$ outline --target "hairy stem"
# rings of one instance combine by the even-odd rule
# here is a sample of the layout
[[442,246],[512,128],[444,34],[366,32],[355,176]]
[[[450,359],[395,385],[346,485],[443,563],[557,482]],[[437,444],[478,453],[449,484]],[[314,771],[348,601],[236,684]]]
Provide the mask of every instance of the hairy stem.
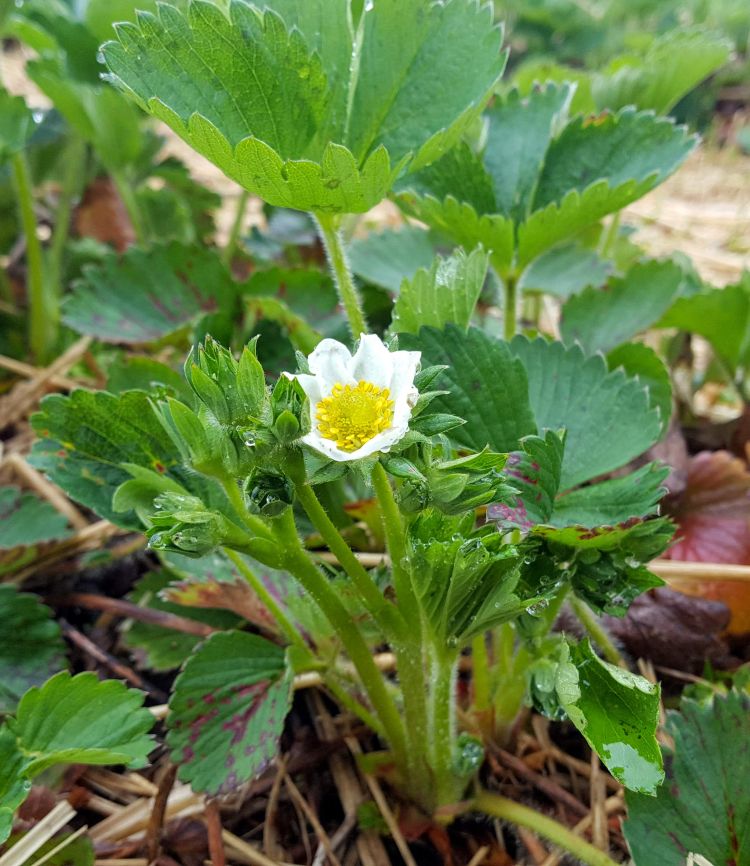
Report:
[[489,709],[491,704],[489,660],[486,639],[486,633],[482,632],[474,637],[472,641],[472,679],[474,708],[479,712],[484,712]]
[[218,479],[220,480],[228,498],[245,525],[250,531],[254,535],[267,540],[272,540],[273,536],[271,531],[263,519],[251,514],[248,509],[243,496],[235,480],[230,477]]
[[355,285],[346,256],[336,216],[319,213],[315,215],[319,229],[327,254],[330,266],[334,274],[340,300],[346,312],[352,336],[356,339],[363,333],[368,333],[368,328],[358,291]]
[[562,824],[528,807],[502,796],[481,790],[472,802],[472,808],[491,816],[528,828],[563,849],[588,866],[618,866],[608,855],[584,840]]
[[69,236],[73,203],[80,190],[83,178],[86,155],[86,145],[82,138],[73,135],[67,144],[63,164],[63,177],[48,254],[48,270],[50,290],[61,297],[63,292],[62,277],[65,246]]
[[335,630],[356,669],[366,693],[379,719],[397,764],[402,767],[407,766],[407,753],[404,727],[395,702],[387,689],[384,678],[374,662],[371,652],[356,623],[344,606],[335,591],[304,549],[298,536],[291,508],[275,521],[275,533],[281,549],[285,567],[311,596]]
[[569,601],[571,608],[591,638],[601,651],[608,662],[623,668],[627,667],[623,657],[612,641],[603,625],[599,621],[589,606],[571,594]]
[[226,246],[223,252],[222,257],[225,264],[230,267],[236,254],[243,226],[247,207],[250,197],[250,193],[243,189],[237,200],[235,215]]
[[437,805],[448,805],[460,794],[456,789],[457,778],[454,763],[456,740],[456,689],[457,657],[455,652],[437,652],[433,652],[430,691],[429,740],[430,762],[435,782],[435,791],[434,795]]
[[14,155],[12,162],[13,173],[22,225],[26,242],[27,294],[30,311],[29,322],[29,341],[31,350],[37,362],[43,362],[50,354],[56,341],[58,328],[58,298],[49,297],[45,283],[44,266],[42,248],[37,233],[37,224],[34,208],[33,187],[29,167],[24,153],[20,152]]
[[517,331],[517,279],[515,274],[509,273],[503,277],[504,295],[504,337],[506,341],[510,341],[515,335]]

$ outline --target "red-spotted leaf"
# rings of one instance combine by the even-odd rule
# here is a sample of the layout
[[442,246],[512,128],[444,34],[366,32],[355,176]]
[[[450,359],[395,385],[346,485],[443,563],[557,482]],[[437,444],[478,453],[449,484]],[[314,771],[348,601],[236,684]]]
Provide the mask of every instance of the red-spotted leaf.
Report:
[[190,658],[176,681],[170,705],[168,742],[173,760],[180,765],[179,776],[196,790],[217,795],[227,793],[259,775],[274,758],[290,703],[292,680],[283,649],[255,635],[234,631],[212,635]]

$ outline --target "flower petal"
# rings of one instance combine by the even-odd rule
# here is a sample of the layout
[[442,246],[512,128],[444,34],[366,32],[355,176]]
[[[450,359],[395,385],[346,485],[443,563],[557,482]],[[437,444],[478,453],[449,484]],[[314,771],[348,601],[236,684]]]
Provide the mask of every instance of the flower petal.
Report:
[[365,381],[370,382],[381,388],[390,387],[393,371],[393,356],[377,335],[371,334],[361,334],[359,345],[353,359],[351,370],[356,381]]
[[421,352],[415,351],[399,351],[391,353],[393,368],[392,380],[389,384],[392,399],[398,402],[403,392],[413,392],[413,382],[421,361]]
[[321,390],[324,395],[329,394],[334,384],[338,383],[347,384],[357,384],[351,372],[352,364],[352,357],[348,348],[341,342],[328,338],[321,341],[308,358],[309,366],[312,374],[321,377]]

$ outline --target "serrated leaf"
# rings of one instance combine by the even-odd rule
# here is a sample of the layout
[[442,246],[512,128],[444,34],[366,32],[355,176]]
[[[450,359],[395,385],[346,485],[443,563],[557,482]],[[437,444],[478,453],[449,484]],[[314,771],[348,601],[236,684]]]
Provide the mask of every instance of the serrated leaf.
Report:
[[[179,668],[201,640],[199,637],[142,621],[132,621],[121,633],[122,640],[129,649],[138,651],[143,657],[143,666],[155,671],[166,671]],[[213,626],[218,629],[236,628],[240,623],[238,617],[221,610],[201,610],[163,600],[160,593],[170,585],[171,576],[166,572],[149,572],[140,579],[129,596],[130,600],[144,607],[177,615]]]
[[750,860],[750,789],[745,782],[750,775],[750,708],[747,697],[732,691],[726,697],[717,694],[712,700],[702,704],[688,700],[683,700],[680,713],[669,713],[666,730],[674,739],[674,751],[666,751],[667,779],[654,798],[627,792],[628,817],[623,828],[636,866],[683,866],[689,853],[699,854],[714,864],[744,864]]
[[[468,0],[453,0],[445,5],[419,0],[406,8],[396,0],[386,0],[365,8],[355,37],[345,3],[322,0],[265,2],[263,12],[237,0],[230,3],[228,17],[211,3],[193,0],[184,16],[171,6],[160,5],[158,15],[140,14],[137,23],[118,27],[118,40],[102,47],[113,81],[246,188],[272,204],[320,212],[364,212],[383,198],[405,160],[415,156],[419,163],[435,159],[455,143],[466,125],[479,113],[504,69],[505,56],[500,53],[501,32],[492,25],[491,14]],[[450,89],[433,74],[437,62],[450,65]],[[442,48],[449,33],[453,50],[447,59]],[[214,51],[217,42],[226,50]]]
[[530,341],[520,335],[511,342],[511,350],[522,362],[527,374],[529,399],[539,430],[566,430],[566,435],[561,484],[561,490],[567,490],[597,476],[618,468],[645,451],[658,440],[661,434],[660,413],[651,407],[646,389],[637,379],[628,379],[622,371],[608,372],[603,356],[586,357],[579,345],[567,348],[558,342],[549,343],[540,338]]
[[746,273],[736,284],[678,299],[659,323],[659,327],[674,327],[700,335],[710,342],[717,355],[734,371],[747,360],[750,343],[750,273]]
[[488,265],[488,255],[480,247],[468,255],[459,249],[449,258],[437,257],[429,271],[420,268],[411,279],[403,282],[393,310],[391,328],[393,332],[418,333],[421,326],[440,328],[451,323],[465,329],[470,323],[486,277]]
[[350,266],[355,274],[362,279],[393,292],[397,293],[404,279],[412,278],[418,268],[429,268],[433,261],[437,251],[434,235],[417,226],[405,225],[397,229],[371,233],[364,238],[353,240],[348,249]]
[[5,723],[0,728],[0,845],[10,836],[15,811],[25,800],[31,788],[31,782],[24,774],[28,761],[18,747],[16,738]]
[[611,350],[654,325],[661,318],[681,292],[684,279],[683,270],[671,260],[638,262],[623,277],[611,278],[604,289],[590,288],[569,299],[562,308],[560,327],[562,338],[567,342],[579,342],[588,353]]
[[516,223],[521,223],[528,217],[540,174],[546,159],[551,140],[561,122],[565,123],[574,88],[566,84],[559,87],[547,82],[543,87],[536,89],[523,101],[517,90],[511,91],[504,100],[498,102],[486,113],[488,124],[487,141],[484,153],[484,163],[492,181],[498,211],[513,218]]
[[67,666],[65,647],[60,628],[54,619],[52,611],[31,594],[18,592],[12,585],[0,586],[0,714],[12,712],[24,692],[32,686],[41,684],[51,676]]
[[595,655],[588,641],[584,640],[570,649],[570,661],[562,663],[558,670],[556,687],[559,699],[573,723],[583,735],[613,775],[628,789],[651,795],[655,794],[664,777],[661,753],[655,735],[658,722],[660,699],[659,686],[629,672],[604,662]]
[[571,586],[576,596],[581,599],[597,613],[620,617],[624,617],[635,599],[646,591],[664,586],[664,582],[644,566],[635,566],[627,563],[615,553],[611,555],[604,554],[591,563],[577,560],[575,570],[571,578]]
[[664,552],[673,534],[673,528],[668,520],[661,519],[648,521],[638,518],[633,518],[614,525],[588,525],[572,524],[559,527],[548,525],[534,526],[534,534],[549,541],[574,549],[587,550],[612,551],[627,545],[644,543],[649,551],[654,553],[652,558]]
[[670,373],[662,359],[649,347],[641,343],[629,343],[618,347],[607,355],[607,365],[610,370],[622,369],[630,377],[636,377],[647,387],[650,402],[659,412],[663,433],[668,428],[673,410],[672,387]]
[[435,399],[431,406],[434,410],[464,418],[466,424],[452,431],[452,437],[459,445],[481,452],[485,447],[500,453],[515,450],[524,436],[536,434],[536,426],[528,399],[528,382],[521,362],[514,358],[507,344],[492,338],[473,327],[466,332],[455,326],[450,325],[441,331],[431,328],[423,328],[418,335],[399,335],[399,348],[423,351],[423,366],[448,365],[435,381],[434,388],[448,393]]
[[170,704],[168,744],[174,761],[180,765],[179,776],[196,790],[214,794],[227,793],[260,774],[274,758],[291,698],[291,679],[286,666],[284,650],[255,635],[239,632],[224,632],[210,637],[188,661],[176,681]]
[[63,539],[69,536],[71,532],[67,519],[49,503],[28,492],[22,492],[14,487],[0,487],[0,550],[8,550],[18,546],[34,545],[50,541]]
[[63,321],[77,332],[94,336],[98,339],[116,343],[145,343],[155,341],[196,322],[202,316],[221,313],[232,320],[238,291],[238,287],[215,251],[173,243],[167,246],[152,248],[146,251],[133,246],[124,256],[110,255],[99,265],[87,267],[63,306]]
[[668,114],[679,101],[702,81],[725,64],[731,56],[732,43],[720,34],[697,30],[674,30],[661,35],[654,40],[643,55],[626,54],[615,58],[603,70],[592,77],[591,83],[593,98],[600,109],[616,110],[629,105],[635,105],[640,109],[651,109],[660,114]]
[[15,717],[7,722],[18,743],[20,750],[30,760],[24,772],[30,777],[58,763],[123,764],[133,767],[143,767],[154,744],[148,734],[154,723],[153,715],[142,707],[145,694],[128,688],[122,683],[114,680],[100,681],[95,674],[87,672],[72,677],[66,672],[60,672],[42,686],[30,689],[20,701]]

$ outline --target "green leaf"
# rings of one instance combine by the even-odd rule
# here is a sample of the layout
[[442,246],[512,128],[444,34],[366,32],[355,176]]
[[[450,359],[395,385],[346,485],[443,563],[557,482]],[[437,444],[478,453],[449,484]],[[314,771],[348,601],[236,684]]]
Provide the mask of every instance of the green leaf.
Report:
[[436,244],[432,233],[411,225],[405,225],[397,229],[374,232],[364,238],[353,240],[348,249],[350,266],[355,274],[362,279],[395,293],[399,290],[403,280],[412,278],[418,268],[430,268],[436,254]]
[[683,700],[680,712],[668,714],[667,731],[674,739],[674,750],[666,752],[667,779],[655,799],[631,792],[627,793],[628,816],[623,828],[636,866],[683,866],[689,853],[699,854],[713,864],[743,864],[750,861],[750,789],[746,783],[750,773],[750,706],[747,697],[737,692],[730,692],[726,697],[718,695],[704,704]]
[[727,63],[732,53],[732,43],[722,35],[699,30],[673,30],[655,38],[643,55],[626,54],[613,59],[610,64],[592,77],[592,93],[599,109],[617,110],[628,105],[635,105],[640,109],[652,109],[658,114],[668,114],[681,99],[707,77]]
[[170,704],[168,744],[174,761],[180,765],[179,776],[196,790],[214,794],[227,793],[259,775],[275,757],[285,718],[290,705],[292,679],[286,665],[284,650],[255,635],[239,632],[223,632],[210,637],[190,658],[176,681]]
[[18,546],[33,545],[63,539],[69,536],[71,532],[67,519],[48,502],[40,499],[31,493],[22,493],[19,489],[12,487],[0,487],[0,550],[7,550]]
[[487,112],[488,130],[484,158],[486,168],[492,180],[498,211],[513,218],[516,223],[521,223],[528,217],[539,177],[544,165],[550,143],[558,125],[565,122],[574,87],[566,84],[559,87],[548,82],[543,88],[535,89],[524,101],[515,89],[503,101],[499,101]]
[[579,345],[567,348],[558,342],[548,343],[541,338],[531,341],[520,335],[511,342],[511,350],[522,362],[528,378],[529,399],[539,431],[565,429],[566,435],[561,484],[561,490],[567,490],[592,478],[620,467],[645,451],[658,440],[661,434],[659,412],[650,406],[647,390],[637,379],[628,379],[622,371],[608,372],[603,356],[586,357]]
[[631,520],[656,514],[660,500],[666,491],[663,485],[669,473],[669,468],[657,463],[650,463],[627,475],[614,478],[569,492],[557,499],[550,522],[553,526],[562,527],[577,525],[588,527],[614,526]]
[[156,417],[146,392],[130,391],[117,396],[108,393],[77,390],[67,396],[51,395],[42,400],[40,411],[32,415],[32,425],[43,441],[36,443],[32,453],[32,462],[77,501],[119,526],[138,530],[142,526],[133,513],[116,513],[112,507],[112,497],[116,488],[132,477],[120,464],[129,463],[164,473],[179,466],[181,461],[176,447]]
[[100,265],[87,267],[63,307],[64,322],[78,332],[114,343],[145,343],[158,340],[196,322],[200,317],[220,313],[233,319],[238,287],[214,250],[171,244],[146,251],[133,247],[122,256],[112,254]]
[[32,116],[23,98],[19,96],[12,96],[0,87],[0,165],[25,147],[33,131],[34,126]]
[[571,586],[576,596],[581,599],[598,613],[621,617],[626,615],[630,606],[635,599],[644,592],[665,585],[663,581],[644,566],[633,566],[615,552],[611,554],[603,554],[594,561],[577,560],[571,580]]
[[599,257],[596,251],[577,243],[571,243],[550,249],[538,257],[526,268],[519,280],[518,289],[524,292],[544,292],[563,299],[580,292],[590,286],[599,288],[605,284],[610,273],[610,264]]
[[440,328],[451,323],[466,329],[470,323],[486,277],[488,265],[488,256],[480,247],[468,255],[459,249],[448,260],[438,256],[429,270],[419,269],[412,279],[403,282],[393,310],[391,330],[417,334],[421,326]]
[[628,789],[653,796],[664,777],[661,753],[655,735],[658,722],[660,695],[659,686],[599,659],[586,639],[570,649],[570,661],[562,663],[558,670],[556,687],[561,703],[573,723],[597,753],[611,773]]
[[590,288],[571,298],[563,306],[560,325],[562,338],[567,342],[579,342],[587,353],[611,350],[654,325],[669,308],[676,297],[681,293],[684,277],[682,269],[671,260],[639,262],[622,277],[611,279],[605,289]]
[[737,284],[678,299],[672,307],[659,322],[660,327],[674,327],[700,335],[710,342],[714,350],[733,372],[742,364],[746,363],[750,346],[750,273],[745,273]]
[[9,720],[8,726],[15,736],[21,752],[30,760],[24,772],[29,776],[35,775],[58,763],[121,764],[132,767],[143,767],[154,744],[148,734],[154,723],[153,715],[142,707],[145,694],[125,687],[123,683],[114,680],[100,681],[95,674],[87,672],[72,677],[66,672],[60,672],[42,686],[30,689],[20,701],[15,718]]
[[537,432],[528,397],[528,384],[522,363],[512,355],[509,344],[493,339],[474,327],[465,332],[453,324],[444,329],[422,328],[418,335],[399,335],[399,348],[423,351],[423,366],[448,365],[435,381],[435,388],[449,392],[435,399],[431,406],[434,410],[463,418],[466,424],[452,431],[452,438],[461,446],[480,452],[487,446],[493,451],[501,453],[517,449],[522,438]]
[[673,410],[672,387],[670,373],[662,359],[650,347],[640,343],[631,343],[620,346],[607,355],[607,365],[611,371],[620,368],[630,377],[637,377],[647,388],[651,406],[659,411],[662,433],[666,431],[669,425]]
[[[503,71],[505,57],[500,51],[501,31],[493,26],[490,11],[466,0],[440,4],[419,0],[406,8],[396,0],[386,0],[365,8],[355,37],[343,0],[266,0],[264,12],[237,0],[230,3],[228,16],[210,3],[193,0],[184,16],[172,6],[160,5],[158,15],[140,14],[137,23],[118,26],[118,42],[109,42],[102,48],[114,82],[239,183],[272,204],[319,212],[365,212],[385,196],[405,161],[415,156],[417,165],[435,159],[457,141],[466,125],[478,115]],[[450,37],[453,50],[446,57],[443,44]],[[446,75],[438,79],[433,72],[438,62]]]
[[0,585],[0,714],[12,712],[24,692],[32,686],[42,683],[51,676],[67,666],[65,648],[60,629],[50,609],[41,603],[35,595],[19,592],[11,585]]
[[173,396],[187,404],[191,404],[194,395],[183,375],[170,367],[149,357],[128,354],[114,360],[107,368],[107,389],[110,393],[117,394],[131,390],[140,390],[149,392],[154,396],[161,398]]
[[[144,658],[144,666],[155,671],[166,671],[179,668],[201,640],[199,637],[149,623],[134,621],[122,632],[123,641],[129,649],[140,651]],[[216,610],[203,610],[163,600],[161,593],[169,586],[173,576],[166,572],[150,572],[139,580],[129,598],[141,606],[173,614],[207,624],[219,629],[236,628],[240,623],[239,617],[226,611]]]
[[10,836],[15,811],[25,800],[31,789],[31,781],[24,775],[24,771],[28,765],[28,760],[19,749],[16,739],[6,724],[2,724],[0,728],[0,845]]

